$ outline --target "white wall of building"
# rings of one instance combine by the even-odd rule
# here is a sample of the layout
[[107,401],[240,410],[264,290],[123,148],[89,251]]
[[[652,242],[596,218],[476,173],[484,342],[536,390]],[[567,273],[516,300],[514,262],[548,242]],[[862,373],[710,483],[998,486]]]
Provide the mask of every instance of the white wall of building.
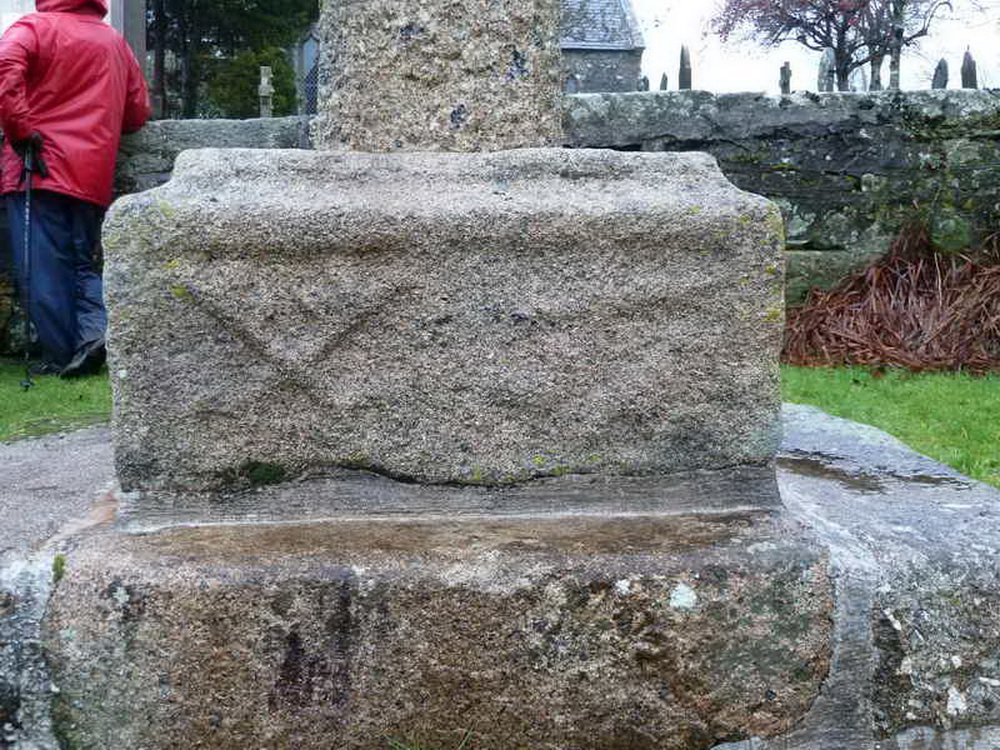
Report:
[[[22,16],[35,11],[35,0],[0,0],[0,32],[4,31]],[[122,30],[124,26],[124,0],[110,0],[111,12],[107,18],[117,29]]]

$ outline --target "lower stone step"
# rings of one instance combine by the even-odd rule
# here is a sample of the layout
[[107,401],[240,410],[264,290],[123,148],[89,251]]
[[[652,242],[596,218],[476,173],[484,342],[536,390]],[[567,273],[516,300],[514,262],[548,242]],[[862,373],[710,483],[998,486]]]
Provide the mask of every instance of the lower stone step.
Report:
[[818,695],[830,663],[833,592],[826,556],[809,531],[775,512],[757,511],[684,516],[658,515],[366,520],[178,528],[140,536],[109,529],[90,537],[76,550],[50,604],[45,635],[53,680],[60,688],[54,704],[55,725],[63,746],[75,748],[389,748],[393,742],[420,748],[575,748],[706,748],[733,738],[781,735],[801,720]]

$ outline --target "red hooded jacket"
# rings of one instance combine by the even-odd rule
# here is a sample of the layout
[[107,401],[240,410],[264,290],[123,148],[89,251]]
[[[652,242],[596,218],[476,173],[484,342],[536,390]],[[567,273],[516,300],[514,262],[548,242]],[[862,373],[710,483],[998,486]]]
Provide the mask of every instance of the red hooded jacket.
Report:
[[2,174],[1,193],[21,192],[21,161],[10,144],[27,138],[34,131],[38,131],[44,139],[42,154],[50,173],[49,178],[33,177],[33,188],[50,190],[104,206],[111,204],[115,162],[121,134],[140,130],[150,115],[147,86],[135,57],[123,36],[102,20],[107,12],[106,0],[36,0],[37,13],[28,14],[11,26],[0,40],[0,117],[5,139],[0,167]]

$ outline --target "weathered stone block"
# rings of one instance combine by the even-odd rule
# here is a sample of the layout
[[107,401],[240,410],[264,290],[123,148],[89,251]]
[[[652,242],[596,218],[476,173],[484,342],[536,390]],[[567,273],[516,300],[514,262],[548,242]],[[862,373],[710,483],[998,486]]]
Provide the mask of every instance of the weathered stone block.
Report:
[[310,148],[308,117],[293,116],[289,117],[240,120],[211,119],[205,120],[157,120],[147,123],[141,131],[123,137],[118,157],[115,184],[116,193],[123,194],[141,191],[156,187],[169,180],[177,155],[184,150],[202,148],[236,148],[277,149]]
[[105,233],[118,475],[126,489],[209,489],[247,480],[267,483],[308,467],[356,467],[423,482],[498,484],[564,474],[636,475],[769,464],[777,446],[779,410],[777,357],[783,324],[780,214],[768,201],[734,189],[708,156],[558,150],[527,150],[486,155],[428,154],[376,155],[235,150],[184,152],[171,184],[121,200],[110,213]]
[[561,0],[340,0],[324,3],[319,27],[322,41],[320,110],[312,132],[318,148],[348,147],[366,151],[413,150],[476,151],[555,145],[561,143],[562,91],[562,64],[559,43]]
[[815,700],[830,664],[832,597],[825,556],[802,528],[761,512],[711,517],[547,517],[349,521],[323,524],[181,529],[134,537],[110,531],[92,536],[75,550],[49,607],[44,636],[55,685],[53,725],[64,746],[81,750],[104,748],[342,748],[382,750],[393,740],[422,747],[471,747],[483,750],[540,749],[705,750],[727,739],[781,735],[797,723]]

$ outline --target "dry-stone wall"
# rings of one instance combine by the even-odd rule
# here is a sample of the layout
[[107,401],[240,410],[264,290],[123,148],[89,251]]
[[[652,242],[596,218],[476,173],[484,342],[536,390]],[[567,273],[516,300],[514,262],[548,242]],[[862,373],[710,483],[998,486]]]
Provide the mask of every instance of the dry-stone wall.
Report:
[[659,92],[568,96],[566,132],[570,146],[708,152],[717,157],[725,174],[740,188],[772,198],[783,210],[787,227],[789,302],[800,300],[811,284],[827,285],[885,251],[899,228],[915,218],[929,223],[935,243],[943,250],[956,252],[1000,229],[1000,91],[944,90],[869,94],[794,94],[782,97],[750,93],[719,95],[702,92]]

